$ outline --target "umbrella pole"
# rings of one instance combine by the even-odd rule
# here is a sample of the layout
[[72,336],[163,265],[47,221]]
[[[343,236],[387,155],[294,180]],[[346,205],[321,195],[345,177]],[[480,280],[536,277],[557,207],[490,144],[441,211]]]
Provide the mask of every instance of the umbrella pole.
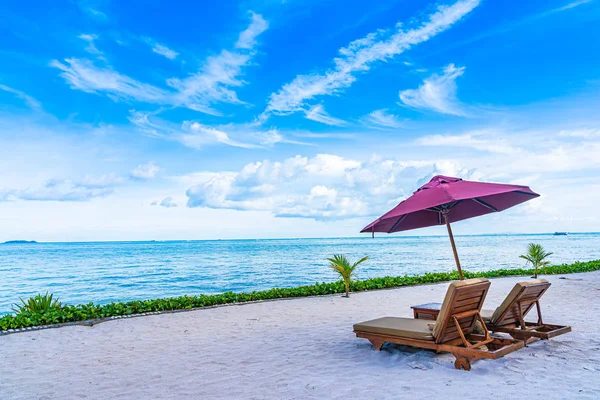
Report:
[[458,271],[459,277],[460,280],[464,280],[462,271],[454,239],[450,223],[449,222],[448,217],[445,213],[444,215],[445,223],[447,228],[455,260]]

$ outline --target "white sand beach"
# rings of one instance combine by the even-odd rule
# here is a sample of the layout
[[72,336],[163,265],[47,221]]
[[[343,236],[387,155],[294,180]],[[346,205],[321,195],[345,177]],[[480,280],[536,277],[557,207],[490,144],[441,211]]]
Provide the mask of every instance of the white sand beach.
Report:
[[[374,351],[367,340],[356,338],[352,331],[353,323],[386,315],[412,317],[410,305],[442,300],[448,283],[353,294],[348,299],[335,296],[257,303],[112,321],[91,327],[77,326],[0,336],[0,399],[347,399],[456,398],[599,399],[600,393],[600,272],[589,273],[547,277],[553,284],[542,300],[545,323],[570,324],[574,331],[546,342],[538,342],[498,360],[476,360],[470,372],[455,370],[453,356],[389,345],[380,352]],[[493,279],[485,308],[497,306],[519,278]]]

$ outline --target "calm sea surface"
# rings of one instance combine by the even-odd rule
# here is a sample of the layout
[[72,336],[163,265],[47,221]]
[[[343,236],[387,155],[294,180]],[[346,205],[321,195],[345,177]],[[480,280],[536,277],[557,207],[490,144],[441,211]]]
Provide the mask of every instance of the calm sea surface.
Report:
[[[10,312],[12,306],[19,298],[49,291],[67,303],[107,302],[231,291],[249,291],[280,287],[289,287],[324,281],[333,281],[337,278],[327,267],[327,258],[335,254],[344,254],[353,260],[366,255],[371,258],[358,269],[358,278],[420,274],[429,271],[450,271],[455,269],[448,237],[424,237],[402,237],[319,239],[187,241],[8,244],[0,245],[0,314]],[[564,236],[542,235],[511,235],[457,236],[456,241],[463,269],[473,271],[503,268],[517,268],[524,265],[519,256],[530,242],[540,243],[548,250],[555,253],[550,259],[553,264],[600,259],[600,233],[587,233]]]

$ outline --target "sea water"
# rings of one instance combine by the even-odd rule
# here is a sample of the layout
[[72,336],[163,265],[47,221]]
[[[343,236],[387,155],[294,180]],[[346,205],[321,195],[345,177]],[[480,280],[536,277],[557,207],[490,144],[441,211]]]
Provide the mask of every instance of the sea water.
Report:
[[[13,304],[23,298],[47,291],[54,294],[63,302],[72,304],[92,302],[103,303],[174,296],[262,290],[277,287],[289,287],[337,280],[335,273],[328,268],[327,258],[337,254],[345,254],[352,262],[366,255],[370,258],[357,269],[357,279],[376,277],[421,274],[427,272],[452,271],[455,265],[449,241],[445,236],[408,237],[384,236],[351,238],[138,242],[37,243],[33,244],[0,244],[0,314],[10,312]],[[554,254],[548,259],[554,264],[600,259],[600,232],[564,236],[544,235],[499,235],[459,236],[455,238],[463,269],[470,271],[524,267],[524,260],[517,257],[526,251],[527,244],[531,242],[539,243]]]

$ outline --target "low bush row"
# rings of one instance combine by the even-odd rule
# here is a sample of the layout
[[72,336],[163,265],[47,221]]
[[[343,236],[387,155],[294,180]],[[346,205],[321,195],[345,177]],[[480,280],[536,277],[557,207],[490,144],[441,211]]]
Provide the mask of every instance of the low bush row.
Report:
[[[17,314],[9,314],[0,318],[0,330],[17,329],[29,327],[105,318],[117,316],[126,316],[143,313],[179,310],[243,302],[344,293],[345,289],[343,281],[328,283],[317,283],[313,285],[290,288],[276,288],[268,290],[248,293],[237,293],[229,292],[213,295],[184,296],[151,300],[143,300],[120,303],[112,303],[101,305],[93,304],[67,305],[63,304],[60,308],[47,311],[23,311]],[[350,287],[353,292],[360,291],[383,289],[405,286],[456,280],[459,275],[455,272],[441,272],[412,276],[388,277],[374,278],[352,282]],[[540,270],[540,274],[563,274],[595,271],[600,270],[600,260],[544,267]],[[465,278],[484,277],[488,278],[508,276],[530,276],[534,273],[534,269],[501,269],[481,272],[464,272]]]

